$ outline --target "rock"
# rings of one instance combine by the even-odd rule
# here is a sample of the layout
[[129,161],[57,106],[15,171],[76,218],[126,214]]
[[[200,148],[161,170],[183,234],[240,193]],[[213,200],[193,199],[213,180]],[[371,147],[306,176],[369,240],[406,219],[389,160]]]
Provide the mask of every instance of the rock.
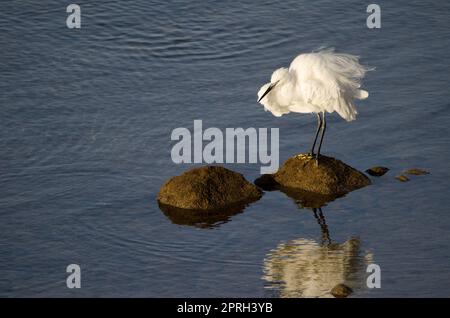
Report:
[[406,174],[415,175],[425,175],[431,173],[427,171],[422,169],[416,168],[411,168],[413,169],[409,169],[403,172]]
[[269,174],[265,174],[261,176],[254,181],[254,184],[260,188],[265,191],[272,191],[277,190],[279,186],[275,180],[274,181],[273,175]]
[[352,289],[344,284],[339,284],[332,288],[332,289],[330,292],[334,297],[339,298],[345,298],[350,295],[353,291]]
[[284,188],[288,188],[310,192],[324,195],[339,196],[371,184],[370,179],[359,171],[347,165],[341,161],[327,156],[321,156],[318,163],[313,159],[307,155],[301,154],[288,159],[273,176],[274,181],[280,186]]
[[196,168],[186,171],[182,175],[173,177],[162,186],[158,195],[158,202],[161,204],[184,209],[193,210],[209,210],[212,214],[213,210],[228,208],[232,206],[246,204],[260,199],[262,192],[256,186],[249,182],[240,174],[219,166],[206,166],[204,167]]
[[366,170],[367,173],[372,176],[382,176],[389,171],[389,168],[380,166],[376,166],[371,168],[370,168]]
[[404,175],[399,175],[395,177],[396,179],[402,182],[406,182],[410,180],[409,178]]

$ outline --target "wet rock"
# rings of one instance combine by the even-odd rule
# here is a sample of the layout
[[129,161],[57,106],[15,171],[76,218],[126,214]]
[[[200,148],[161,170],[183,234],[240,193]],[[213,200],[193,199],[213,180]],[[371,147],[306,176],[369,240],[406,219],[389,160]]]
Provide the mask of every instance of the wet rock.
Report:
[[371,184],[370,179],[361,172],[347,165],[341,161],[331,157],[321,156],[318,163],[307,155],[302,154],[291,157],[287,160],[273,176],[273,179],[279,187],[286,189],[292,189],[305,191],[318,194],[333,196],[339,196]]
[[371,168],[370,168],[366,170],[367,173],[372,176],[382,176],[389,171],[389,168],[380,166],[376,166]]
[[410,180],[409,178],[404,175],[399,175],[395,177],[396,179],[402,182],[406,182]]
[[158,195],[158,202],[164,205],[189,210],[208,210],[211,214],[216,210],[227,208],[232,206],[246,204],[260,199],[262,192],[256,186],[249,182],[240,174],[219,166],[206,166],[189,170],[179,176],[172,177],[162,186]]
[[353,291],[351,288],[344,284],[339,284],[332,288],[332,289],[330,292],[334,297],[339,298],[345,298],[349,296]]
[[406,174],[413,175],[425,175],[431,173],[423,169],[417,168],[411,168],[413,169],[409,169],[403,172]]

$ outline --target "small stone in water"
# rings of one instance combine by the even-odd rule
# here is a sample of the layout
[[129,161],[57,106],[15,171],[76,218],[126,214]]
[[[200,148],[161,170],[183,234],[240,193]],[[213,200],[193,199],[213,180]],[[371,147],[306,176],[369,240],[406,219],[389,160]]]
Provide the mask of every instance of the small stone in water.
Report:
[[409,178],[404,175],[399,175],[395,177],[396,179],[402,182],[406,182],[409,181]]
[[367,173],[372,176],[381,176],[385,174],[385,173],[390,170],[386,167],[378,166],[376,166],[366,170]]
[[405,171],[404,172],[404,173],[412,175],[425,175],[431,173],[427,171],[419,168],[411,168],[413,169],[409,169]]
[[338,298],[344,298],[351,294],[353,291],[351,288],[344,284],[339,284],[334,287],[333,288],[330,293],[335,297]]

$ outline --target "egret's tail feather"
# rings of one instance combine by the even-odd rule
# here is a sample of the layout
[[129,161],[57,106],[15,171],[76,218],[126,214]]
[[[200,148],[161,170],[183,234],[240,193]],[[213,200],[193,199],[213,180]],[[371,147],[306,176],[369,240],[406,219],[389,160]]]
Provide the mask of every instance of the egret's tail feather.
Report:
[[367,99],[369,95],[369,93],[367,91],[363,90],[357,90],[357,92],[355,98],[362,100]]
[[345,98],[341,97],[337,99],[337,106],[336,104],[335,110],[341,117],[347,121],[352,121],[356,119],[357,111],[355,106],[351,100],[346,100]]
[[351,54],[336,53],[331,50],[326,50],[318,53],[320,61],[316,67],[316,74],[320,74],[321,80],[325,83],[327,87],[338,89],[337,100],[334,104],[334,109],[341,117],[347,121],[355,120],[357,112],[353,101],[356,99],[362,100],[367,98],[369,94],[366,90],[360,89],[362,80],[367,72],[373,69],[359,64],[359,57]]

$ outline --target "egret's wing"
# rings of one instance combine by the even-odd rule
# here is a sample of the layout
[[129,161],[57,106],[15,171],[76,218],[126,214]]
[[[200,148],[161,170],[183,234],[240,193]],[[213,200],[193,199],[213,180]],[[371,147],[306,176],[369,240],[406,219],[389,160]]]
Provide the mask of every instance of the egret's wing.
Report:
[[339,89],[336,84],[331,81],[326,82],[314,79],[309,79],[303,81],[298,84],[298,91],[301,96],[306,103],[311,104],[318,107],[324,111],[330,112],[334,111],[332,106],[339,97]]
[[318,81],[320,80],[308,80],[299,84],[299,92],[303,97],[306,103],[314,106],[316,112],[327,112],[331,113],[335,111],[343,118],[348,121],[355,120],[357,112],[354,106],[352,97],[347,95],[342,91],[335,81],[330,78],[326,78],[326,80]]

